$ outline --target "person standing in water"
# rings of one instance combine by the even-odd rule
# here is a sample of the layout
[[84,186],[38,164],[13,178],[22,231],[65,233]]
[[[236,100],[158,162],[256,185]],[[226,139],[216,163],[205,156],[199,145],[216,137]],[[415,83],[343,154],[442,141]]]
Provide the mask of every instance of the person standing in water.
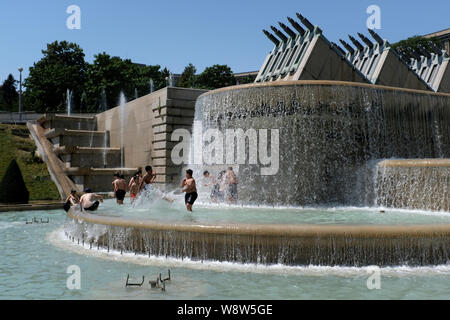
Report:
[[120,176],[119,173],[115,173],[114,176],[114,180],[112,183],[114,190],[115,196],[119,205],[123,205],[123,201],[126,194],[127,186],[125,179],[123,179],[123,176]]
[[90,188],[87,188],[84,195],[80,197],[80,204],[82,209],[89,211],[95,211],[97,210],[99,205],[99,201],[103,203],[103,199],[100,195],[93,193],[92,192]]
[[146,166],[145,169],[146,173],[140,182],[139,187],[139,192],[140,192],[144,189],[148,188],[154,182],[156,178],[156,175],[153,170],[151,166]]
[[189,170],[186,170],[186,177],[182,182],[181,187],[183,192],[186,192],[185,197],[185,203],[188,211],[192,213],[192,207],[198,196],[196,186],[195,179],[191,176],[193,175],[193,171],[191,169],[187,169]]
[[135,200],[139,192],[139,188],[142,177],[142,171],[140,170],[136,172],[136,173],[131,179],[128,186],[130,190],[131,203],[133,203]]
[[212,202],[217,202],[217,199],[219,194],[220,184],[220,180],[217,184],[214,178],[209,172],[210,171],[204,171],[203,176],[204,174],[205,181],[204,186],[208,187],[212,186],[210,197]]
[[237,185],[238,181],[235,173],[234,172],[232,167],[229,167],[226,173],[225,178],[225,182],[227,186],[227,192],[228,200],[231,204],[236,202],[238,198]]

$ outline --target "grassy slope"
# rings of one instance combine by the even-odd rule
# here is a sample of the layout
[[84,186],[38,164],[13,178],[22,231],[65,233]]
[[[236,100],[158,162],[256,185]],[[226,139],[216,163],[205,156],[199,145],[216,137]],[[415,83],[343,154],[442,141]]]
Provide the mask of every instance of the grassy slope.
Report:
[[36,148],[32,139],[28,137],[29,133],[26,126],[12,125],[6,125],[0,124],[0,179],[2,179],[6,169],[12,159],[16,159],[20,168],[28,190],[30,194],[30,200],[61,200],[56,186],[50,177],[46,164],[33,158],[32,153]]

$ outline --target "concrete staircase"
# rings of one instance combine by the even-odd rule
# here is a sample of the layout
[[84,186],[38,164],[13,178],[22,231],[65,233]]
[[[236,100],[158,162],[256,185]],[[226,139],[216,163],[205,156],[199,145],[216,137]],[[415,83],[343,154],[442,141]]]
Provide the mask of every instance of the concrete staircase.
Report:
[[52,152],[58,157],[58,161],[62,164],[62,170],[70,179],[78,190],[82,191],[86,188],[90,188],[95,192],[103,193],[112,191],[111,183],[113,179],[114,172],[118,172],[124,175],[128,181],[138,168],[122,168],[123,158],[120,148],[110,148],[110,131],[97,131],[97,117],[69,116],[65,115],[45,114],[37,120],[38,125],[43,128],[45,137],[52,145]]

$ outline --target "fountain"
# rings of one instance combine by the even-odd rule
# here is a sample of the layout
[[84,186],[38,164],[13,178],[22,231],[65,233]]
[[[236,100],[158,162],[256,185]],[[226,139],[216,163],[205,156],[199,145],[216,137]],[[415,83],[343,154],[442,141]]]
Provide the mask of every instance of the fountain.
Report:
[[154,82],[152,78],[150,78],[149,83],[150,88],[150,92],[149,92],[150,94],[154,92],[155,90],[154,86]]
[[[120,215],[118,211],[107,209],[103,214],[91,215],[71,210],[64,229],[69,237],[88,239],[98,246],[124,252],[197,261],[212,261],[295,266],[315,265],[328,266],[395,266],[402,265],[417,266],[447,264],[450,258],[450,225],[448,221],[426,222],[415,218],[393,223],[373,223],[389,219],[393,208],[449,211],[448,200],[449,173],[450,141],[450,94],[436,93],[377,35],[371,33],[377,43],[372,43],[363,34],[359,35],[366,47],[354,38],[350,38],[357,50],[342,41],[349,53],[327,40],[319,28],[297,13],[306,30],[292,19],[288,19],[298,34],[281,22],[280,26],[287,35],[273,26],[274,35],[264,31],[276,47],[267,57],[254,84],[241,85],[214,90],[203,94],[196,100],[194,124],[190,131],[194,134],[188,166],[194,168],[200,192],[198,210],[188,216],[175,205],[152,203],[147,207],[137,207],[132,210],[146,212],[144,216]],[[207,204],[209,192],[200,182],[202,170],[207,169],[216,174],[231,165],[238,176],[239,202],[218,213],[222,206]],[[388,60],[399,68],[399,74],[389,79]],[[356,207],[363,220],[347,214]],[[420,213],[404,210],[403,215],[412,217]],[[270,210],[270,217],[263,221],[264,210]],[[432,196],[419,194],[425,189],[433,192]],[[154,111],[162,118],[155,101]],[[122,115],[121,120],[122,131],[126,126]],[[289,218],[280,218],[288,213],[293,215]],[[367,48],[380,50],[369,53]],[[357,56],[366,60],[362,65]],[[121,115],[125,107],[121,100]],[[333,216],[329,211],[343,214]]]
[[72,91],[69,89],[67,89],[66,95],[66,99],[67,115],[70,116],[71,116],[72,108]]
[[119,101],[120,113],[120,122],[121,126],[120,137],[120,148],[121,158],[120,164],[123,169],[125,167],[124,154],[125,149],[124,142],[124,134],[125,124],[126,122],[125,115],[126,99],[124,94],[121,90]]

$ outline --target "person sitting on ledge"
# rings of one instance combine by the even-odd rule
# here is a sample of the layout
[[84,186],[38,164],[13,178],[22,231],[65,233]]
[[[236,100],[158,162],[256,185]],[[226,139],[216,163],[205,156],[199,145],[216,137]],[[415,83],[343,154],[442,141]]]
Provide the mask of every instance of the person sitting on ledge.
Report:
[[184,192],[186,192],[185,199],[185,203],[188,211],[192,212],[192,207],[198,196],[196,186],[195,179],[191,176],[193,175],[193,171],[191,169],[187,169],[189,170],[186,170],[186,177],[182,182],[181,187]]
[[99,205],[99,201],[103,203],[103,199],[100,195],[93,193],[92,192],[90,188],[86,188],[88,189],[85,189],[85,193],[80,199],[80,204],[82,209],[89,211],[95,211],[97,210]]
[[114,179],[115,179],[112,183],[114,190],[115,196],[119,205],[123,205],[123,201],[126,194],[127,186],[125,179],[124,180],[122,175],[121,177],[118,172],[114,174]]
[[80,203],[80,200],[77,195],[77,191],[73,189],[72,188],[71,193],[67,198],[65,203],[63,207],[66,212],[67,212],[70,210],[71,206],[75,206]]

